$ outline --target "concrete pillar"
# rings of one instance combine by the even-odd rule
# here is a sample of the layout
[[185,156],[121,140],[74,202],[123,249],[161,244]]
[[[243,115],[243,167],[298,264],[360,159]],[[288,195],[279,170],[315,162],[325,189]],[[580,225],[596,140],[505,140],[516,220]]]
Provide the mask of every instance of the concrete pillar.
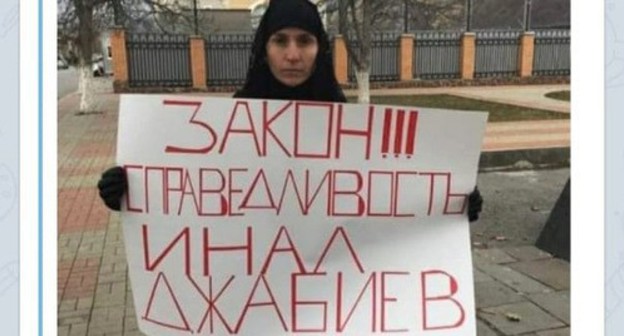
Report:
[[520,40],[518,59],[518,75],[521,77],[528,77],[532,76],[534,53],[535,32],[526,32],[521,35]]
[[400,52],[399,67],[400,77],[399,75],[401,81],[408,81],[413,79],[413,70],[414,44],[415,36],[410,34],[402,34],[400,40]]
[[205,41],[203,37],[199,36],[190,36],[190,47],[191,67],[192,81],[194,89],[205,89],[207,86],[207,73],[206,69],[205,46]]
[[115,86],[125,87],[128,83],[128,65],[126,45],[125,30],[119,27],[116,27],[112,29],[110,36],[113,75]]
[[476,39],[476,34],[471,32],[467,32],[462,35],[461,40],[460,64],[461,78],[464,79],[473,79],[475,70]]
[[344,39],[341,35],[336,35],[334,39],[334,43],[333,58],[335,76],[339,84],[348,84],[348,56],[347,52],[346,43]]

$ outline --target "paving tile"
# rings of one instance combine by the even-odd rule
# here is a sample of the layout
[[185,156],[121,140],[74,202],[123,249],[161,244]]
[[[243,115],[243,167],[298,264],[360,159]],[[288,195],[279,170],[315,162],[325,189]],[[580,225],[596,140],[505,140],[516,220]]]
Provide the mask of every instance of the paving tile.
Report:
[[126,280],[126,272],[120,272],[112,273],[100,272],[98,279],[98,283],[102,284],[109,283],[125,282]]
[[552,255],[546,252],[541,250],[534,246],[530,245],[524,246],[516,246],[503,248],[504,251],[519,261],[528,261],[544,259],[552,258]]
[[127,330],[138,330],[138,325],[135,316],[129,316],[126,315],[125,319],[124,317],[124,329]]
[[77,324],[71,324],[69,332],[69,336],[86,336],[87,334],[87,323],[75,323]]
[[[561,327],[565,327],[565,324],[530,302],[517,303],[479,310],[478,316],[486,321],[490,325],[505,335],[515,335],[557,328]],[[511,313],[520,316],[520,321],[510,321],[505,315]]]
[[72,266],[66,282],[64,294],[62,299],[66,300],[87,297],[93,296],[97,280],[97,270],[99,266],[99,259],[95,258],[80,258],[75,260]]
[[569,336],[570,334],[570,328],[558,328],[560,329],[556,329],[545,331],[541,331],[537,333],[537,336]]
[[489,249],[474,249],[473,252],[474,255],[477,255],[484,260],[488,262],[497,264],[504,263],[509,263],[518,261],[508,254],[503,250],[499,248],[491,248]]
[[550,259],[538,260],[509,264],[508,266],[537,280],[549,286],[558,290],[565,290],[570,288],[570,268],[569,263],[563,260],[555,258]]
[[476,308],[492,307],[510,303],[520,302],[526,300],[526,298],[510,288],[497,281],[490,281],[486,282],[475,283]]
[[93,303],[93,297],[86,297],[82,298],[79,298],[77,304],[77,309],[89,309],[92,307]]
[[498,336],[498,334],[482,321],[481,320],[477,320],[477,335],[480,336]]
[[112,331],[105,328],[95,328],[91,329],[90,327],[89,331],[88,336],[123,336],[123,331],[120,330],[116,330]]
[[57,312],[57,316],[60,318],[66,318],[83,317],[87,317],[91,314],[91,310],[83,308],[84,309],[78,309],[70,311],[61,311]]
[[78,299],[67,299],[69,300],[65,300],[59,301],[58,310],[58,312],[74,311],[76,310],[77,304]]
[[[64,312],[59,312],[57,319],[58,319],[57,323],[59,326],[72,325],[77,325],[84,324],[86,325],[91,317],[91,311],[87,309],[72,311]],[[70,329],[70,335],[71,333],[71,327]]]
[[535,294],[529,295],[529,299],[539,306],[564,322],[569,325],[570,323],[570,291],[563,291],[561,292],[557,292],[541,294]]
[[506,266],[484,263],[486,264],[476,264],[475,266],[488,275],[523,294],[528,293],[543,293],[552,292],[552,289],[525,275],[514,270]]
[[483,272],[475,268],[474,267],[473,272],[474,283],[484,282],[493,280],[494,279]]
[[59,326],[57,329],[57,336],[69,336],[70,328],[72,326],[68,325],[64,325],[66,326]]
[[94,317],[91,319],[89,327],[89,332],[100,329],[109,332],[122,332],[123,326],[123,319],[112,319],[105,318],[107,319],[98,318],[98,315],[94,314]]

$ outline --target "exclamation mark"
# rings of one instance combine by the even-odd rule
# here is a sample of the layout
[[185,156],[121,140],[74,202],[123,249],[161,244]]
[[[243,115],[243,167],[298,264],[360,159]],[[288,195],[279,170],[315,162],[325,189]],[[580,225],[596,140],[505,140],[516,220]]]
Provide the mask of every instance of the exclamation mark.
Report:
[[403,110],[398,110],[397,113],[397,119],[396,123],[395,136],[394,149],[395,157],[399,157],[401,153],[402,148],[403,132],[405,115],[405,111]]
[[406,143],[406,153],[408,158],[412,158],[411,157],[414,153],[416,138],[415,139],[418,116],[418,111],[411,111],[409,117],[408,125],[408,129]]
[[385,112],[383,128],[382,145],[381,151],[384,158],[386,157],[389,150],[390,136],[390,132],[392,117],[392,109],[390,108],[386,108]]

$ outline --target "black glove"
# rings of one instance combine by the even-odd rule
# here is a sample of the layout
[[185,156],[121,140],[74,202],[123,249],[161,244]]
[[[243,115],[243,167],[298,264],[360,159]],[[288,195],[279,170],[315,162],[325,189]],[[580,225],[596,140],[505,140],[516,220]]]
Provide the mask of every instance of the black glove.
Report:
[[122,197],[126,191],[128,184],[126,174],[123,168],[118,166],[107,169],[103,174],[97,185],[100,197],[108,208],[119,212],[121,208],[121,201]]
[[482,210],[483,199],[478,189],[479,188],[475,186],[474,190],[470,194],[468,198],[468,216],[469,222],[475,221],[479,218],[479,214]]

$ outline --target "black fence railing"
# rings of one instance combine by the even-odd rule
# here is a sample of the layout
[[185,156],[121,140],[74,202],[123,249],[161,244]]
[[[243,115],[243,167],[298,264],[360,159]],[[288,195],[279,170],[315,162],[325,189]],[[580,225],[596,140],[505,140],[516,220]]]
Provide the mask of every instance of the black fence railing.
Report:
[[129,84],[130,87],[188,87],[192,86],[192,80],[190,54],[189,47],[189,37],[185,35],[155,34],[133,34],[131,33],[126,35],[126,47],[127,51]]
[[413,74],[413,78],[428,79],[447,79],[460,77],[461,34],[459,31],[448,32],[430,31],[413,32],[415,38],[412,64]]
[[[398,80],[400,76],[399,71],[399,57],[400,33],[377,33],[373,35],[371,42],[371,58],[370,81],[391,81]],[[356,82],[356,73],[355,66],[349,57],[348,64],[348,78],[350,82]],[[358,48],[359,46],[357,41],[353,41],[354,48]]]
[[[190,54],[190,38],[184,35],[148,34],[126,33],[127,62],[130,87],[192,87],[192,74]],[[414,31],[414,47],[412,60],[413,78],[426,80],[460,78],[461,50],[461,31]],[[244,82],[249,64],[253,35],[245,33],[239,34],[215,34],[204,37],[207,86],[215,86],[240,85]],[[505,76],[516,76],[518,72],[518,55],[521,31],[476,31],[475,78]],[[567,75],[570,73],[570,30],[537,30],[535,34],[533,69],[533,76]],[[375,82],[400,80],[400,44],[401,34],[394,32],[374,33],[372,39],[370,81]],[[356,82],[355,70],[352,61],[348,57],[347,66],[348,81]],[[333,50],[334,41],[332,38],[330,44]],[[354,48],[358,47],[356,41]]]
[[240,85],[244,83],[250,59],[250,54],[254,36],[251,34],[230,34],[226,35],[212,35],[205,37],[205,48],[207,76],[207,83],[209,86],[232,85]]
[[569,75],[571,66],[570,61],[570,30],[538,30],[535,34],[535,41],[533,65],[533,76]]
[[518,69],[518,55],[519,41],[522,31],[476,31],[476,38],[475,61],[475,78],[492,77],[507,77],[516,76]]

